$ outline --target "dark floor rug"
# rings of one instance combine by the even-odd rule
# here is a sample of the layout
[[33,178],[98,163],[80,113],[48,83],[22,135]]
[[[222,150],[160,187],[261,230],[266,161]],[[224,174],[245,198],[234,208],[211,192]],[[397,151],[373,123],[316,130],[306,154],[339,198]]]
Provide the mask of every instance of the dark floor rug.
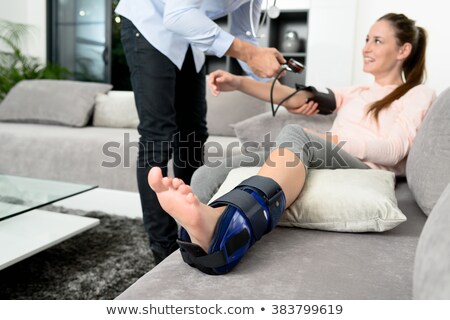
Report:
[[7,268],[0,271],[0,299],[48,299],[65,300],[72,299],[87,300],[114,299],[143,275],[154,267],[154,262],[142,224],[142,219],[133,219],[120,216],[116,216],[94,211],[88,212],[77,210],[69,210],[61,207],[47,206],[44,210],[87,216],[100,219],[99,225],[83,233]]

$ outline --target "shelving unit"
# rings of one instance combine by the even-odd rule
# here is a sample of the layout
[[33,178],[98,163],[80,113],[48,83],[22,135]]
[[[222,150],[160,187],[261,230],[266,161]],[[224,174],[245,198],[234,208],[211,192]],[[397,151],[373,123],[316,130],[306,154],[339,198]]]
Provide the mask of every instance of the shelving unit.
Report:
[[[302,74],[299,75],[288,72],[280,81],[288,85],[293,86],[297,83],[305,84],[305,81],[307,69],[307,51],[308,29],[308,11],[302,10],[294,11],[281,11],[280,16],[276,19],[271,19],[269,22],[269,39],[268,46],[277,48],[282,53],[286,60],[292,58],[300,62],[306,67]],[[284,43],[287,32],[294,32],[298,35],[299,42],[298,49],[286,51]]]
[[[265,47],[273,47],[278,49],[286,59],[292,58],[300,62],[306,66],[307,58],[308,22],[308,10],[282,10],[279,17],[275,19],[268,18],[266,24],[262,26],[261,34],[265,36],[259,39],[260,46]],[[206,72],[209,73],[217,69],[223,69],[235,74],[242,75],[243,71],[236,59],[228,57],[219,58],[215,56],[206,54]],[[286,33],[291,31],[295,32],[298,36],[300,40],[300,46],[294,51],[283,51],[283,43]],[[301,75],[289,73],[279,81],[288,85],[293,86],[297,83],[305,83],[306,69]],[[225,30],[229,30],[231,21],[226,16],[215,21]]]

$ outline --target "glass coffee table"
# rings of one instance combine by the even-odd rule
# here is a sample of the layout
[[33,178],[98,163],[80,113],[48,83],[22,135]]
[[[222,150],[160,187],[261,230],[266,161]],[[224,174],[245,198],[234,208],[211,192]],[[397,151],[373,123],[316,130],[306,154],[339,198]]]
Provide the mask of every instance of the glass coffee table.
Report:
[[14,176],[0,174],[0,270],[65,240],[89,229],[99,224],[99,219],[46,211],[39,208],[52,203],[97,188],[93,186]]

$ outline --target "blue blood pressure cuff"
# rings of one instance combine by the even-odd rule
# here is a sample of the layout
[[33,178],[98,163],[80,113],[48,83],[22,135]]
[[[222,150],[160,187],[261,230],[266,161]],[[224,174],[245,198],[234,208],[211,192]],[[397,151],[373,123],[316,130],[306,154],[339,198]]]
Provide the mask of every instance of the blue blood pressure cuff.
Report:
[[230,271],[240,260],[251,246],[265,234],[275,227],[285,209],[286,202],[284,193],[279,185],[272,179],[260,176],[253,176],[243,182],[231,191],[210,204],[213,207],[225,206],[225,208],[217,223],[208,252],[204,251],[200,246],[192,243],[188,234],[185,229],[181,228],[178,242],[183,261],[205,273],[213,275],[224,274]]
[[309,99],[318,103],[319,114],[325,114],[323,115],[331,114],[336,108],[336,101],[334,93],[330,89],[326,88],[326,91],[319,90],[312,86],[305,86],[300,84],[296,84],[297,91],[308,91],[314,94],[314,97]]

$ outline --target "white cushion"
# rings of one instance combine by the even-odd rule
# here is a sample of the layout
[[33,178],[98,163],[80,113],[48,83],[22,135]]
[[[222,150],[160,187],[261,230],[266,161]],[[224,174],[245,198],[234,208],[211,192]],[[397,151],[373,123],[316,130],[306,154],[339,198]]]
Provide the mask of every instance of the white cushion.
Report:
[[[308,177],[303,190],[299,197],[285,212],[278,225],[283,226],[345,232],[380,232],[392,229],[407,219],[398,207],[395,195],[395,174],[384,170],[340,169],[335,170],[327,169],[309,169]],[[232,170],[216,194],[211,201],[231,190],[243,180],[257,173],[260,168],[250,168],[245,167]]]
[[131,91],[111,91],[106,94],[98,94],[95,99],[96,101],[94,109],[93,126],[101,127],[124,128],[137,128],[139,121],[134,98],[134,93]]

